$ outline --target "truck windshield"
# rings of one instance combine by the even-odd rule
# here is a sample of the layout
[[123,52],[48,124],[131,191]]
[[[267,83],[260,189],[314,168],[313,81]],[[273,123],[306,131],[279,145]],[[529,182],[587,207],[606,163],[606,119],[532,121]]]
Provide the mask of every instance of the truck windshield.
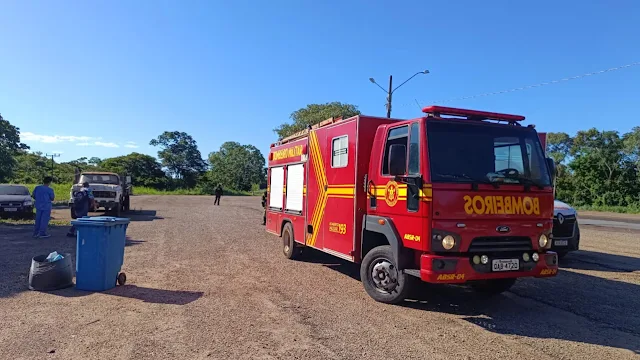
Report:
[[0,185],[0,195],[26,195],[26,196],[30,195],[29,191],[26,186],[8,185]]
[[537,133],[531,129],[512,126],[494,126],[477,123],[432,120],[427,123],[427,130],[431,176],[432,182],[447,182],[523,184],[538,186],[550,186],[551,182],[549,174]]
[[81,184],[85,182],[89,182],[91,184],[105,184],[118,185],[119,181],[118,177],[114,175],[104,174],[82,174],[80,178],[79,183]]

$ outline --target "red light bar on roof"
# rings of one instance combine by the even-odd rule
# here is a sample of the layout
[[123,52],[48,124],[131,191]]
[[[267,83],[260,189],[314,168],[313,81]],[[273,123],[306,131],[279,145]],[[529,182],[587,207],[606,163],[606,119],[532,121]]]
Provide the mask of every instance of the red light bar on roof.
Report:
[[507,121],[511,122],[516,121],[521,121],[526,118],[523,116],[497,113],[473,110],[462,109],[438,106],[430,106],[423,108],[423,113],[432,114],[438,116],[442,115],[453,116],[463,116],[473,120],[490,120]]

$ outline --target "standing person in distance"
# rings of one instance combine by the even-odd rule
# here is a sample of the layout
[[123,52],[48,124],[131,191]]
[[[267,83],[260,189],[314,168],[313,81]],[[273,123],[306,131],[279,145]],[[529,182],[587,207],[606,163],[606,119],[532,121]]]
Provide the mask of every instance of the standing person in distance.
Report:
[[54,192],[50,185],[53,177],[47,176],[43,179],[43,184],[36,186],[31,196],[35,199],[36,215],[35,224],[33,234],[33,238],[49,238],[51,235],[47,233],[48,225],[51,216],[52,204],[55,198]]
[[265,190],[262,197],[262,206],[264,209],[263,221],[262,225],[266,225],[266,213],[267,195],[267,191]]
[[222,187],[220,184],[216,187],[215,192],[215,196],[214,205],[220,205],[220,199],[222,195],[223,191]]
[[[84,182],[81,189],[74,192],[73,197],[74,200],[73,205],[75,213],[77,218],[81,218],[88,215],[89,210],[94,201],[94,197],[92,191],[89,186],[89,182]],[[74,226],[72,226],[67,234],[68,237],[72,237],[76,236],[76,230]]]

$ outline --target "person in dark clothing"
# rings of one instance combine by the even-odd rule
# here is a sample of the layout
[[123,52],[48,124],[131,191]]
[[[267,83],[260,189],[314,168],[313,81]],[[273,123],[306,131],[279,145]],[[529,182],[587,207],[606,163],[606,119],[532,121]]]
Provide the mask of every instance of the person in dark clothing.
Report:
[[220,205],[220,199],[222,195],[223,191],[221,185],[218,185],[215,190],[215,196],[214,205]]
[[[88,215],[89,210],[94,200],[94,197],[88,182],[84,182],[81,189],[74,192],[73,195],[73,205],[75,213],[77,218],[81,218]],[[72,237],[76,236],[76,230],[73,225],[67,234],[67,236]]]
[[263,223],[262,225],[266,225],[266,213],[267,195],[267,191],[265,190],[262,197],[262,207],[264,208]]

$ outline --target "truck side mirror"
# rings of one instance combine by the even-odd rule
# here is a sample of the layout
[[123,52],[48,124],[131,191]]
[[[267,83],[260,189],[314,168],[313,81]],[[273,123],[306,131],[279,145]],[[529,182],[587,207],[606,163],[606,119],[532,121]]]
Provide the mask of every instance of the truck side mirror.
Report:
[[131,184],[131,176],[126,176],[126,182],[127,184]]
[[547,165],[552,179],[555,179],[557,175],[557,170],[555,162],[552,158],[546,158]]
[[391,144],[389,151],[388,164],[389,174],[393,176],[401,176],[405,175],[406,166],[407,158],[406,150],[406,146],[402,144]]

